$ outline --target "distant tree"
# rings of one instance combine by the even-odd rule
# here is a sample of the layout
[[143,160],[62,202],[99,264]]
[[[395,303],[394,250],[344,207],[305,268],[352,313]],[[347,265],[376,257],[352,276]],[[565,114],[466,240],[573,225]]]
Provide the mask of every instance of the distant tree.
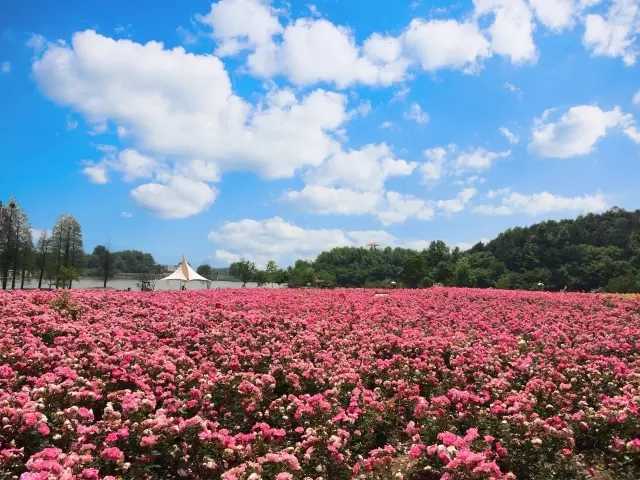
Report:
[[50,240],[45,229],[41,234],[37,241],[36,250],[36,264],[39,273],[38,278],[38,289],[41,289],[46,270],[48,265],[50,245]]
[[458,260],[455,267],[454,276],[455,286],[462,287],[472,287],[476,285],[476,280],[475,273],[472,271],[468,257],[463,257]]
[[200,275],[208,279],[212,279],[214,275],[214,274],[213,270],[211,266],[206,264],[201,264],[203,265],[198,266],[196,272]]
[[109,278],[115,276],[115,259],[113,255],[106,246],[99,245],[95,247],[91,257],[96,262],[98,275],[103,279],[103,286],[105,289]]
[[262,270],[256,270],[254,276],[254,280],[257,284],[258,286],[262,286],[268,283],[269,281],[269,275],[266,271]]
[[279,285],[279,286],[284,284],[288,282],[289,280],[289,272],[285,269],[279,268],[276,272],[274,278],[275,283]]
[[421,280],[425,277],[427,269],[427,264],[425,259],[421,254],[416,253],[407,257],[402,268],[401,277],[404,285],[410,288],[417,288],[420,284]]
[[275,278],[278,271],[278,266],[274,260],[271,260],[267,263],[266,268],[266,272],[268,276],[269,281],[271,282],[272,286],[275,281]]
[[242,282],[244,287],[248,281],[249,282],[253,280],[256,272],[256,268],[254,263],[250,261],[246,260],[242,260],[236,263],[236,267],[237,274],[236,278],[239,278]]
[[57,220],[52,232],[52,245],[51,245],[56,274],[56,287],[66,287],[71,288],[73,280],[78,280],[73,276],[68,276],[68,284],[64,282],[60,273],[62,267],[70,268],[77,272],[84,258],[82,233],[80,225],[72,215],[61,215]]

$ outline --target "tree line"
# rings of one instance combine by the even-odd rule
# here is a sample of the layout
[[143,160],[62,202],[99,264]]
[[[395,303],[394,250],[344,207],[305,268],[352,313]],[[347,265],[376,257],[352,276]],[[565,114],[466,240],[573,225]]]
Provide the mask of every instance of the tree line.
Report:
[[479,242],[467,251],[448,247],[444,241],[434,241],[421,251],[398,247],[392,248],[339,247],[321,253],[312,261],[300,259],[287,268],[280,268],[272,260],[263,271],[246,259],[230,265],[229,273],[244,282],[254,281],[261,285],[271,282],[295,287],[316,286],[328,288],[335,287],[429,287],[433,285],[530,290],[640,293],[640,210],[628,211],[615,207],[601,214],[586,214],[573,219],[543,221],[527,227],[516,227],[508,229],[486,244]]
[[26,212],[12,196],[6,203],[0,202],[0,274],[3,289],[25,288],[25,284],[39,288],[71,288],[74,281],[78,280],[81,274],[103,277],[105,288],[107,279],[120,273],[147,274],[160,273],[161,269],[150,254],[133,250],[110,252],[108,248],[102,245],[97,246],[91,254],[85,254],[81,226],[74,216],[65,214],[58,217],[51,231],[43,230],[34,239],[33,230]]
[[[234,262],[227,268],[213,268],[208,265],[200,265],[197,272],[211,280],[230,276],[246,283],[287,285],[291,287],[427,287],[434,285],[488,288],[618,292],[640,293],[640,210],[628,211],[615,207],[603,213],[582,215],[574,219],[544,221],[527,227],[515,227],[506,230],[487,243],[479,242],[467,251],[448,247],[444,241],[434,241],[421,251],[398,247],[340,247],[320,253],[314,260],[297,259],[292,266],[280,267],[272,259],[262,270],[249,260]],[[134,250],[112,251],[105,245],[97,245],[91,254],[85,253],[81,225],[71,214],[60,215],[51,231],[43,231],[35,238],[27,214],[13,197],[0,206],[0,273],[3,288],[21,288],[33,281],[38,288],[69,288],[83,274],[102,277],[106,288],[108,279],[121,273],[137,274],[151,276],[163,271],[150,254]]]

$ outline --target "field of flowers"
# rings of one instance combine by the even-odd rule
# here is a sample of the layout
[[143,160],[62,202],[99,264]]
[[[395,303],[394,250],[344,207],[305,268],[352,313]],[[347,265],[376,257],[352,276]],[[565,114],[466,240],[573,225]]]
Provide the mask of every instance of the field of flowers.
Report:
[[240,479],[247,480],[452,479],[640,479],[640,300],[605,296],[438,288],[377,295],[372,291],[338,291],[249,289],[172,292],[0,292],[0,479]]

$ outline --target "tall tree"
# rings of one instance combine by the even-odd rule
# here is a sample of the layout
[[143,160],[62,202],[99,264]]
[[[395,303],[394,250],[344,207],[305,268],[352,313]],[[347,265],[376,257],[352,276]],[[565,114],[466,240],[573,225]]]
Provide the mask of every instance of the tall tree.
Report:
[[268,276],[269,281],[271,282],[272,286],[276,278],[276,275],[278,270],[278,266],[274,260],[269,260],[266,266],[266,270],[265,270]]
[[[71,288],[73,280],[77,280],[77,275],[70,274],[70,268],[77,272],[80,267],[84,257],[83,246],[82,233],[80,225],[72,215],[61,215],[57,220],[52,232],[52,247],[55,259],[56,281],[56,287]],[[65,282],[60,274],[62,266],[66,268],[64,278]]]
[[106,246],[102,245],[97,245],[92,253],[90,261],[95,263],[99,275],[103,280],[103,288],[106,288],[107,284],[109,278],[115,276],[115,262],[114,256]]
[[33,234],[32,230],[29,226],[22,234],[21,241],[22,246],[21,247],[22,251],[21,256],[21,283],[20,288],[23,289],[27,279],[34,266],[34,251]]
[[9,278],[9,271],[14,252],[15,230],[14,220],[17,206],[14,198],[12,196],[7,203],[0,208],[0,244],[2,256],[2,288],[6,290]]
[[39,271],[38,280],[38,288],[39,290],[42,286],[43,279],[48,266],[49,255],[50,245],[51,243],[46,230],[41,232],[41,234],[37,242],[36,249],[36,265]]
[[24,253],[28,253],[32,248],[33,242],[31,229],[26,212],[12,199],[16,206],[14,209],[11,229],[8,233],[12,238],[11,242],[12,274],[11,288],[15,290],[16,284],[16,279],[21,268],[21,261],[24,257],[25,264],[27,259]]

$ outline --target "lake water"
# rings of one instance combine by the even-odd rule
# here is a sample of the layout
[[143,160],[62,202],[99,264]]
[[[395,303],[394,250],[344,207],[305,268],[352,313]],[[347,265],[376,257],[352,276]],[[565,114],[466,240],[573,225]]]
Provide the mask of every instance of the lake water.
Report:
[[[110,279],[107,283],[107,287],[119,290],[125,290],[129,288],[134,291],[138,291],[139,287],[137,285],[138,281],[134,279]],[[90,288],[103,287],[103,280],[96,278],[81,278],[81,280],[72,282],[72,289],[85,289]],[[180,290],[181,282],[177,281],[167,281],[157,280],[155,283],[155,290]],[[242,288],[242,282],[211,281],[209,289],[232,288]],[[202,282],[186,282],[186,289],[191,290],[207,289],[206,283]],[[247,283],[246,288],[257,288],[257,283]],[[37,286],[37,282],[32,282],[25,286],[31,288]],[[271,288],[271,284],[268,284],[263,287]],[[280,288],[276,283],[273,288]]]

